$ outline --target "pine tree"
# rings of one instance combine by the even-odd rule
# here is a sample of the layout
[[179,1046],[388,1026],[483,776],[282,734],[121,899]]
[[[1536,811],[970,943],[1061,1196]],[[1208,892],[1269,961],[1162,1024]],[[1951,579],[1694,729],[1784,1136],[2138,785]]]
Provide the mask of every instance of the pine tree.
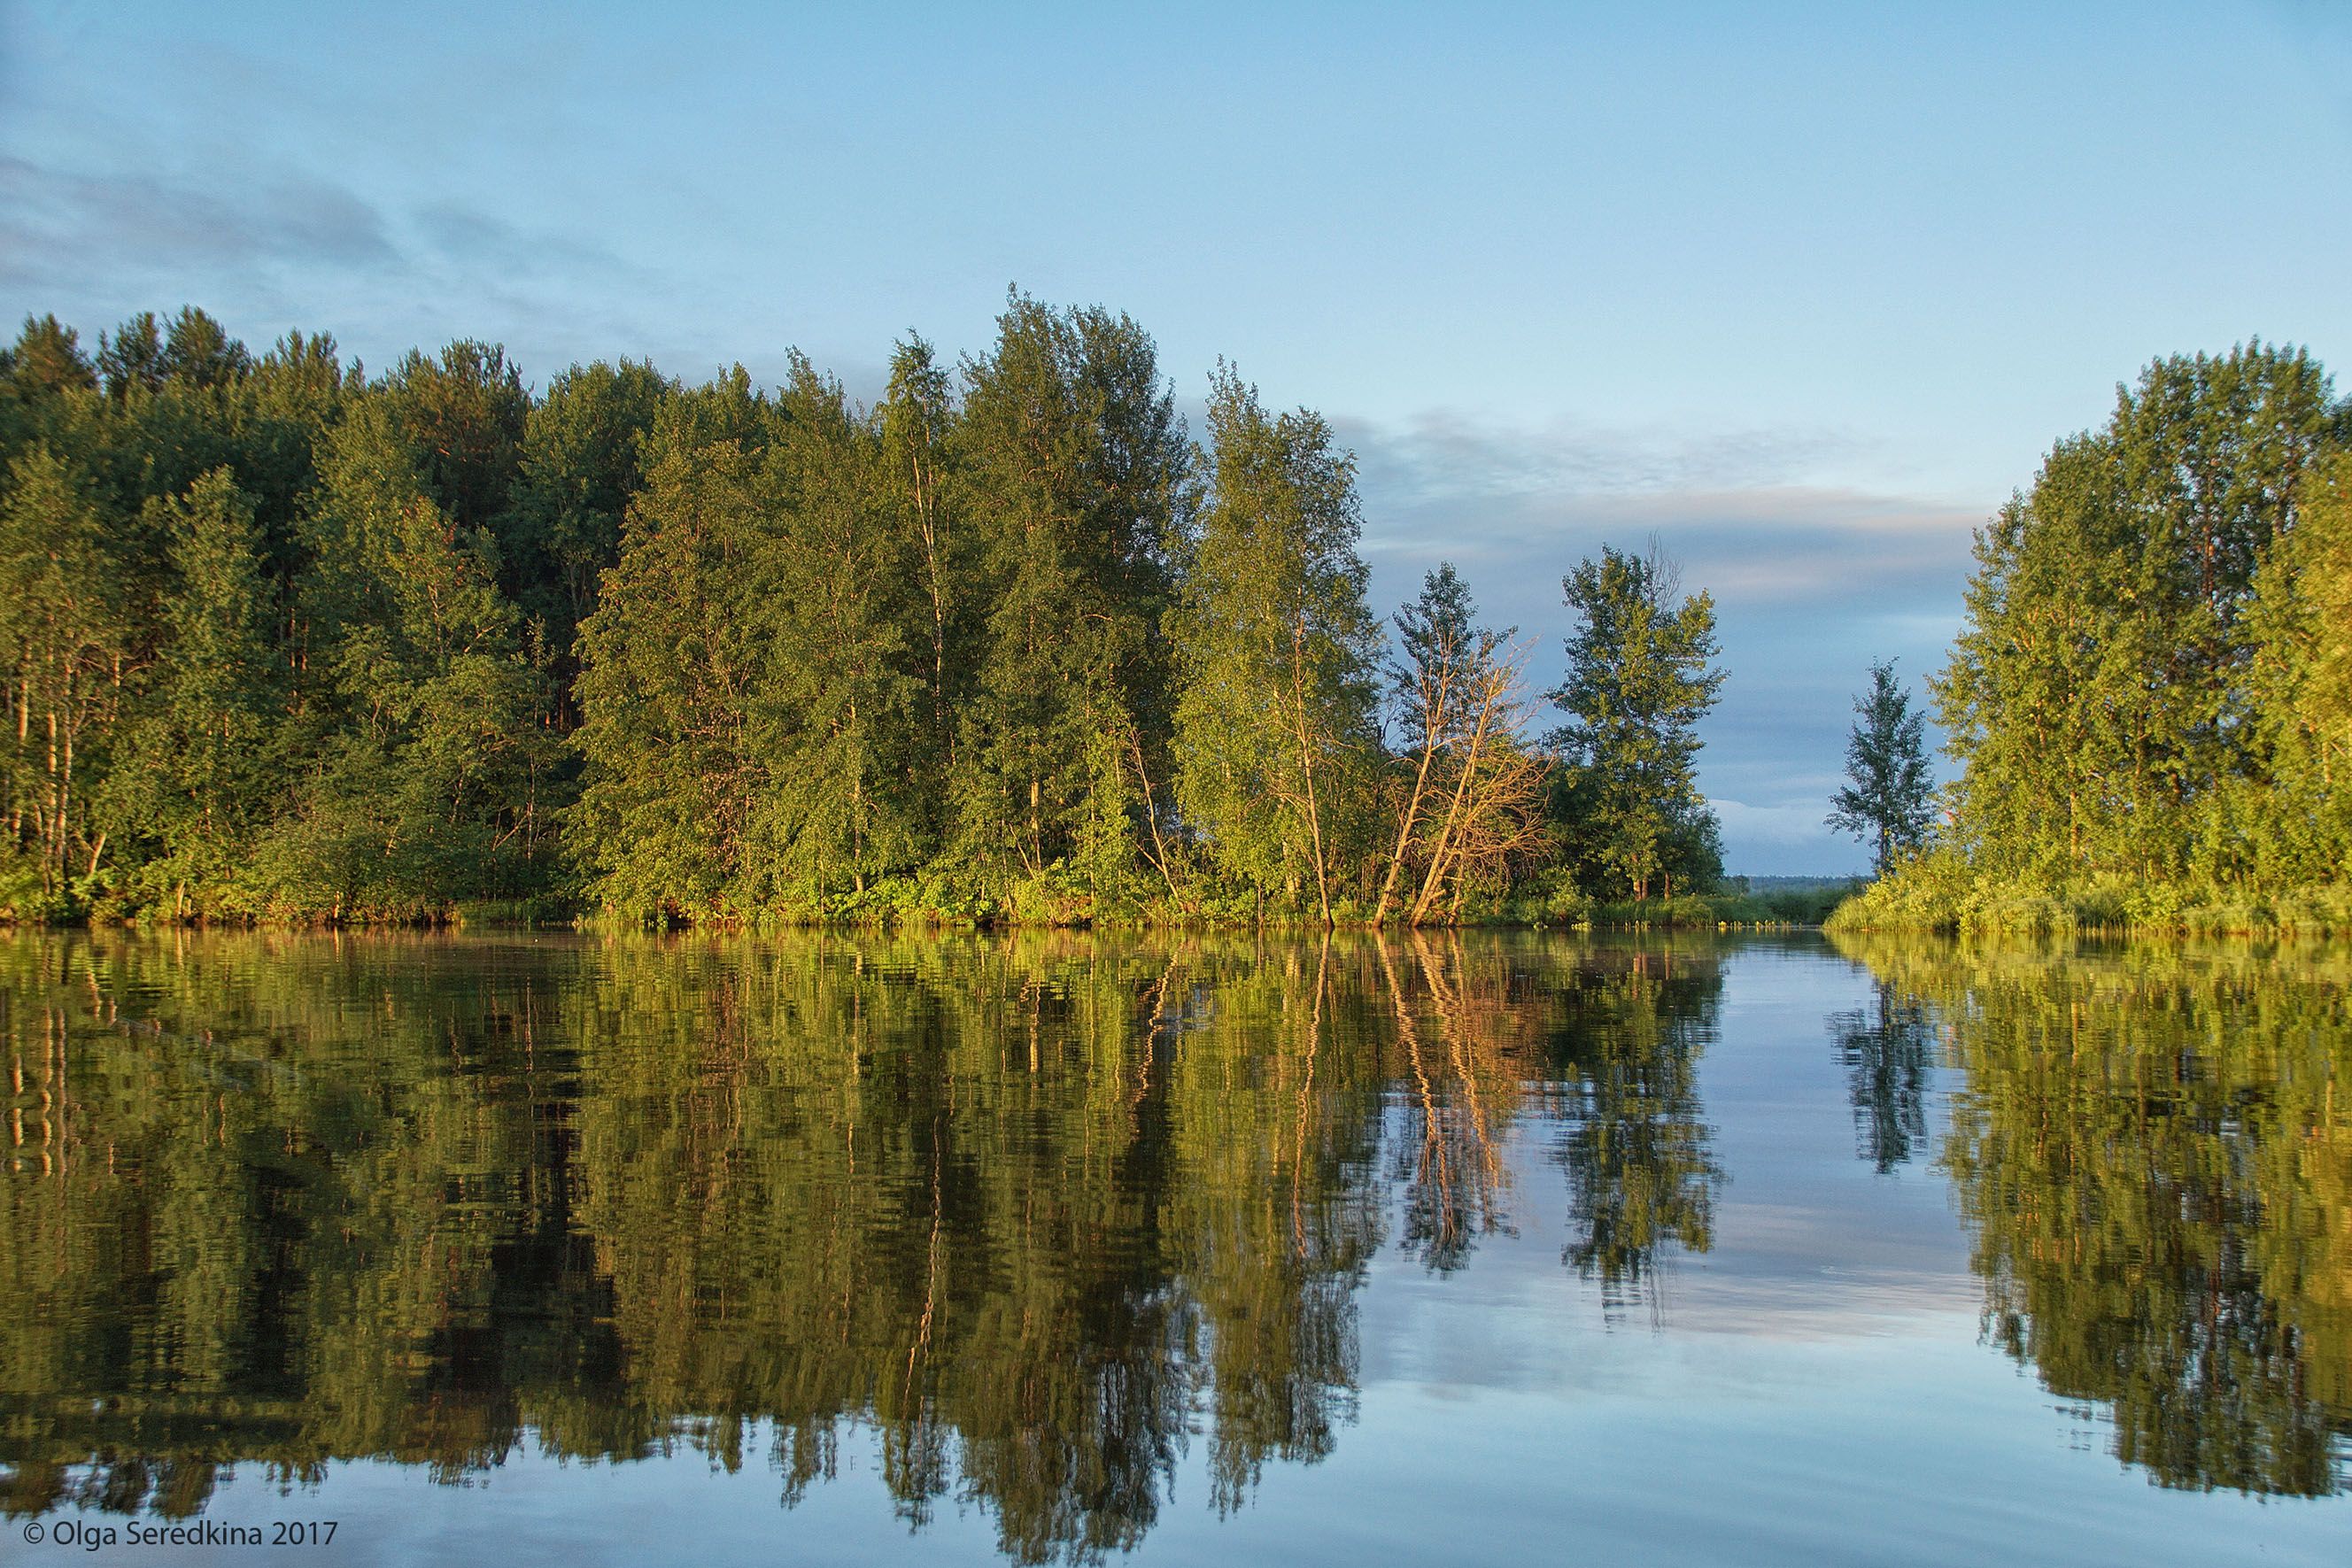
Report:
[[196,388],[210,389],[226,386],[242,380],[251,371],[251,359],[245,346],[207,313],[188,306],[183,308],[169,326],[156,365],[165,382],[176,381]]
[[1884,876],[1901,855],[1920,846],[1931,818],[1931,780],[1923,745],[1924,716],[1912,709],[1909,695],[1895,675],[1892,660],[1871,664],[1872,689],[1853,703],[1859,719],[1851,732],[1845,758],[1849,784],[1836,790],[1826,825],[1854,835],[1872,848],[1874,873]]
[[382,384],[377,397],[412,453],[425,494],[461,528],[488,528],[503,520],[515,485],[530,404],[518,369],[507,360],[503,347],[468,340],[451,343],[434,358],[412,350]]
[[1409,866],[1417,873],[1418,890],[1407,889],[1409,918],[1417,924],[1429,916],[1449,887],[1458,904],[1467,874],[1498,874],[1509,861],[1533,849],[1538,838],[1547,769],[1540,757],[1522,745],[1521,650],[1512,644],[1513,629],[1496,631],[1475,625],[1475,607],[1451,561],[1428,573],[1421,595],[1394,616],[1400,648],[1387,667],[1390,698],[1397,713],[1402,779],[1395,831],[1372,918],[1386,920]]
[[43,394],[95,389],[99,375],[79,347],[79,334],[49,314],[37,319],[26,316],[17,342],[7,351],[6,373],[18,396],[30,400]]
[[151,393],[160,389],[165,378],[162,331],[152,312],[142,312],[127,320],[110,338],[102,332],[95,367],[109,398],[119,403],[137,391]]
[[1727,674],[1709,664],[1718,654],[1711,596],[1680,597],[1678,568],[1654,547],[1643,557],[1604,547],[1601,560],[1586,559],[1562,581],[1565,600],[1579,624],[1567,642],[1567,678],[1549,696],[1571,717],[1553,738],[1568,765],[1563,783],[1590,846],[1585,855],[1591,869],[1642,901],[1662,877],[1670,887],[1679,866],[1688,885],[1711,860],[1719,867],[1713,819],[1696,783],[1696,725],[1712,706]]

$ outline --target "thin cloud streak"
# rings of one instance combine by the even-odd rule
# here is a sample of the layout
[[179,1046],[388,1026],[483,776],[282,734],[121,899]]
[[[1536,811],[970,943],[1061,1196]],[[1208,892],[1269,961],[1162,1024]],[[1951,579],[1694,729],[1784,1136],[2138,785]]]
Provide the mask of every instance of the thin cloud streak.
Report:
[[1872,455],[1833,431],[1756,431],[1688,436],[1559,423],[1536,431],[1483,426],[1446,413],[1391,428],[1362,421],[1334,421],[1357,450],[1376,605],[1401,603],[1442,559],[1457,564],[1490,623],[1517,625],[1537,648],[1529,684],[1538,691],[1553,683],[1569,622],[1559,579],[1604,545],[1640,550],[1654,538],[1680,563],[1685,589],[1714,596],[1727,680],[1717,709],[1702,727],[1701,780],[1721,819],[1731,871],[1840,873],[1861,869],[1862,851],[1823,823],[1843,757],[1853,697],[1871,660],[1893,656],[1912,682],[1941,666],[1983,511],[1843,478]]
[[9,281],[34,286],[86,280],[92,256],[105,256],[110,267],[184,277],[192,263],[208,267],[240,267],[275,261],[365,268],[392,264],[399,256],[380,212],[347,189],[306,174],[284,170],[206,183],[148,172],[95,175],[48,167],[20,157],[0,155],[0,271]]

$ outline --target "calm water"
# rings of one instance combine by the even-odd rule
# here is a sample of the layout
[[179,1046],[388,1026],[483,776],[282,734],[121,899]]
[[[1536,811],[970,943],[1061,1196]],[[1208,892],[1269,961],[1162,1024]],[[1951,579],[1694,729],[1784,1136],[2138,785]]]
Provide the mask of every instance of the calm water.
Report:
[[[0,1183],[0,1560],[561,1563],[1052,1561],[1887,1563],[2352,1563],[2352,956],[2186,949],[1968,953],[1915,943],[1843,954],[1813,939],[1595,941],[1529,935],[1289,943],[1045,937],[653,941],[104,936],[0,940],[9,1145]],[[205,1522],[262,1532],[330,1521],[321,1547],[141,1545],[133,1531]]]

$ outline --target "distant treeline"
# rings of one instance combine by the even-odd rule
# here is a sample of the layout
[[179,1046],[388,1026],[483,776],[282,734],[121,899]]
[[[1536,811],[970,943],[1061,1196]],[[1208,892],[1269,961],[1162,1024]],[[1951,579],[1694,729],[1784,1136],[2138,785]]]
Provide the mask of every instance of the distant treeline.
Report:
[[1312,412],[1272,413],[1230,368],[1213,375],[1205,439],[1195,444],[1144,331],[1102,308],[1055,309],[1015,293],[988,352],[949,365],[915,337],[897,344],[885,395],[866,408],[799,356],[772,390],[736,371],[688,386],[634,361],[570,368],[535,395],[499,348],[463,341],[369,378],[326,338],[291,334],[257,357],[200,311],[132,319],[85,352],[75,332],[45,317],[0,356],[0,646],[8,737],[0,781],[0,915],[21,918],[432,919],[468,906],[719,924],[841,918],[1454,920],[1512,907],[1559,915],[1591,898],[1675,898],[1718,881],[1717,831],[1693,779],[1696,726],[1721,683],[1708,598],[1682,595],[1670,562],[1606,549],[1564,582],[1578,629],[1552,698],[1566,722],[1538,739],[1520,643],[1485,625],[1450,566],[1387,622],[1368,604],[1352,460]]
[[1979,532],[1964,628],[1932,695],[1962,777],[1946,792],[1942,822],[1922,849],[1839,914],[1842,923],[2030,929],[2131,925],[2220,930],[2352,927],[2352,404],[2337,401],[2324,371],[2303,350],[2251,343],[2221,357],[2168,358],[2150,364],[2103,428],[2059,443],[2032,484]]

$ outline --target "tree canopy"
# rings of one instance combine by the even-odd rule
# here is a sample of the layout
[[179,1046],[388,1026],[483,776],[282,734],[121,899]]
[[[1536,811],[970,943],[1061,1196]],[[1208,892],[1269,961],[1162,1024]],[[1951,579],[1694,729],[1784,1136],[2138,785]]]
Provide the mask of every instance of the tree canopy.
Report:
[[1932,819],[1932,784],[1924,746],[1924,716],[1911,707],[1910,695],[1895,674],[1892,660],[1871,665],[1871,690],[1854,701],[1858,719],[1850,734],[1846,755],[1847,783],[1833,793],[1827,825],[1860,838],[1872,850],[1874,872],[1883,876],[1901,856],[1921,845]]
[[[1215,371],[1197,445],[1150,335],[1127,316],[1011,293],[987,350],[950,362],[912,334],[894,346],[882,398],[868,406],[801,355],[768,387],[739,367],[691,386],[632,360],[570,366],[537,391],[499,345],[466,339],[367,377],[327,337],[293,332],[257,356],[202,311],[136,315],[86,352],[74,329],[39,317],[0,356],[0,694],[12,741],[0,762],[0,919],[438,920],[465,910],[728,924],[836,920],[1454,922],[1504,909],[1537,883],[1541,899],[1694,888],[1720,868],[1690,763],[1716,683],[1710,602],[1672,603],[1657,563],[1609,553],[1577,569],[1598,596],[1570,680],[1653,706],[1573,729],[1566,774],[1528,718],[1527,649],[1475,622],[1466,583],[1447,565],[1389,636],[1369,600],[1354,459],[1313,410],[1273,411],[1231,366]],[[1637,663],[1591,662],[1637,623]]]
[[1600,560],[1586,560],[1563,580],[1564,596],[1576,623],[1567,642],[1567,678],[1549,696],[1569,717],[1556,740],[1567,766],[1562,786],[1574,805],[1569,815],[1581,829],[1577,855],[1592,874],[1644,899],[1655,883],[1669,892],[1678,876],[1687,888],[1720,873],[1720,849],[1714,818],[1696,785],[1697,724],[1715,702],[1727,674],[1713,663],[1718,653],[1712,598],[1706,593],[1682,596],[1677,565],[1655,547],[1641,556],[1605,547]]
[[2352,911],[2342,894],[2352,835],[2343,787],[2352,558],[2346,549],[2345,460],[2352,413],[2304,350],[2251,341],[2223,355],[2173,356],[2149,363],[2103,426],[2056,444],[2033,480],[1978,533],[1963,628],[1932,695],[1960,775],[1949,789],[1941,851],[1885,883],[1856,916],[1979,924],[2350,925]]

